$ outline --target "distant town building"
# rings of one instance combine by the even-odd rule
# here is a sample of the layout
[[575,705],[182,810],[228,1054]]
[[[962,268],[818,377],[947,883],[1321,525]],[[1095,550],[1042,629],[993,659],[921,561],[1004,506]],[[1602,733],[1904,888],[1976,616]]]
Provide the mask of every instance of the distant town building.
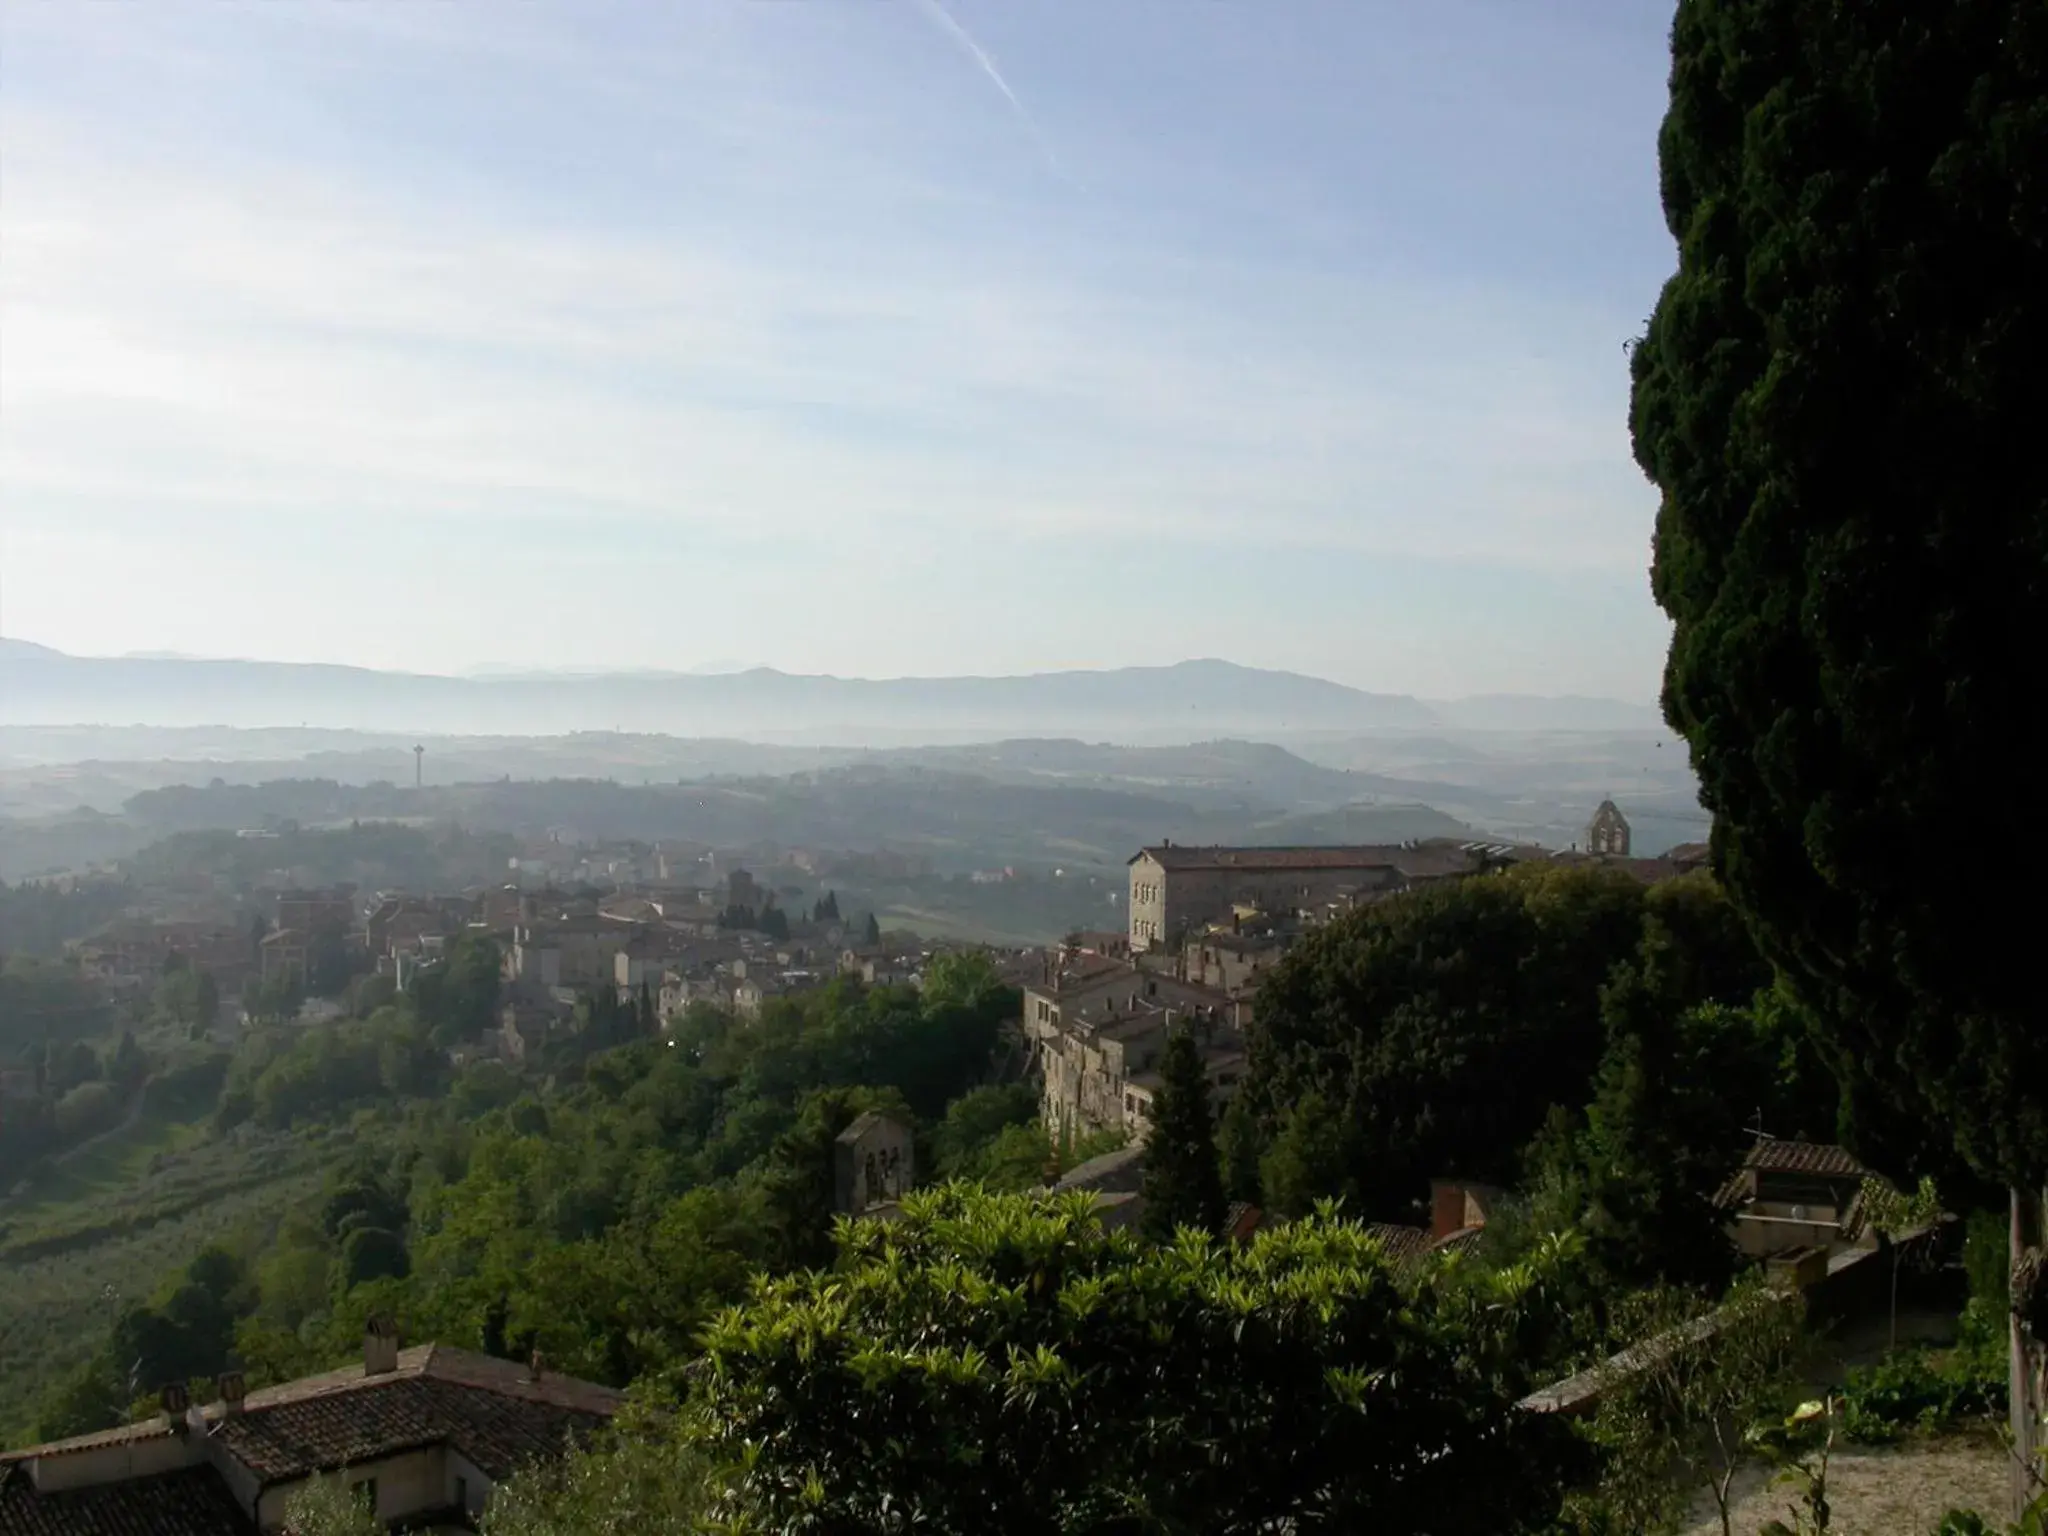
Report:
[[1171,1028],[1181,1023],[1195,1029],[1218,1101],[1233,1094],[1244,1066],[1242,1029],[1249,1019],[1249,1001],[1178,977],[1098,955],[1065,951],[1047,955],[1042,979],[1023,988],[1022,1025],[1029,1067],[1040,1086],[1042,1119],[1050,1133],[1061,1137],[1114,1130],[1141,1141],[1151,1129],[1159,1063]]
[[290,889],[278,892],[275,898],[274,924],[279,930],[295,930],[309,936],[321,936],[350,933],[356,926],[355,886],[346,884],[327,889]]
[[1596,855],[1625,858],[1631,854],[1631,831],[1628,821],[1612,799],[1604,799],[1597,808],[1589,824],[1587,834],[1587,850]]
[[1229,921],[1236,909],[1246,907],[1277,915],[1368,900],[1431,881],[1470,875],[1493,866],[1491,845],[1438,841],[1390,846],[1320,847],[1194,847],[1166,843],[1143,849],[1128,862],[1128,939],[1134,952],[1180,945],[1188,935],[1210,924]]
[[727,882],[727,902],[729,907],[738,907],[757,912],[762,904],[763,890],[751,873],[744,869],[735,869],[730,872]]

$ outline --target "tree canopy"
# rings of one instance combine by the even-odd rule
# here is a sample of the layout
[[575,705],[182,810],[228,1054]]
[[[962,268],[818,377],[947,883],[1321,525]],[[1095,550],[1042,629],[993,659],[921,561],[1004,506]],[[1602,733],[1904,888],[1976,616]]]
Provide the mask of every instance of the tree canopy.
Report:
[[1553,1426],[1512,1406],[1523,1385],[1519,1334],[1545,1306],[1546,1260],[1491,1276],[1445,1269],[1404,1285],[1365,1228],[1320,1214],[1236,1246],[1188,1232],[1164,1247],[1101,1228],[1085,1195],[993,1196],[956,1185],[906,1199],[900,1223],[842,1222],[838,1268],[775,1280],[711,1325],[695,1405],[713,1459],[737,1465],[734,1505],[772,1529],[814,1531],[1132,1532],[1401,1531],[1500,1533],[1543,1529],[1561,1494],[1556,1462],[1544,1452]]
[[1258,993],[1245,1098],[1259,1124],[1282,1205],[1301,1210],[1319,1194],[1355,1196],[1358,1214],[1397,1220],[1408,1218],[1431,1178],[1448,1174],[1509,1183],[1552,1106],[1584,1104],[1611,1029],[1670,1019],[1695,1001],[1745,1002],[1762,973],[1712,881],[1688,878],[1652,893],[1618,870],[1531,868],[1405,894],[1363,907],[1306,938],[1272,971]]
[[1663,204],[1680,260],[1632,357],[1635,456],[1659,490],[1654,593],[1676,626],[1663,684],[1665,715],[1688,742],[1712,813],[1715,865],[1765,950],[1818,1018],[1838,1065],[1867,1076],[1905,1115],[1946,1117],[1980,1171],[2037,1186],[2048,1176],[2048,1048],[2028,967],[2032,906],[2011,896],[2011,849],[1988,819],[2010,805],[2013,769],[2035,759],[2048,682],[2034,655],[2048,588],[2048,463],[2034,447],[2037,383],[2048,339],[2048,12],[2035,0],[1960,0],[1929,6],[1820,6],[1785,0],[1683,0],[1674,27],[1670,106],[1660,140]]

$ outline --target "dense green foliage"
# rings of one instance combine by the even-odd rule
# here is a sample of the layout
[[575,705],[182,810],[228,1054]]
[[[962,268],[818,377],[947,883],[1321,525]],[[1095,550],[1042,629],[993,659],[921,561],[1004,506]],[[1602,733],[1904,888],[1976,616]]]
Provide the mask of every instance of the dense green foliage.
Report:
[[1531,1153],[1533,1218],[1537,1230],[1577,1229],[1585,1236],[1588,1277],[1602,1289],[1618,1290],[1649,1282],[1715,1286],[1729,1279],[1736,1258],[1710,1197],[1726,1178],[1754,1116],[1789,1131],[1816,1102],[1827,1103],[1824,1078],[1785,1072],[1782,1059],[1804,1036],[1784,1039],[1782,1022],[1768,1006],[1743,1009],[1707,1004],[1614,1033],[1594,1078],[1591,1100],[1582,1117],[1556,1112]]
[[73,968],[58,961],[16,957],[0,962],[0,1066],[12,1066],[30,1060],[36,1047],[87,1039],[106,1033],[115,1017],[101,993]]
[[219,1243],[242,1255],[290,1209],[319,1193],[319,1166],[334,1153],[306,1139],[255,1133],[194,1141],[211,1102],[171,1104],[54,1171],[29,1194],[0,1202],[0,1443],[35,1432],[38,1406],[72,1392],[124,1409],[129,1358],[115,1382],[108,1349],[110,1326],[126,1309],[147,1303],[165,1278],[181,1274],[202,1248]]
[[1848,1373],[1842,1389],[1845,1431],[1851,1438],[1868,1443],[1884,1443],[1914,1430],[1947,1430],[1972,1420],[1982,1423],[2004,1418],[2009,1403],[2006,1363],[2002,1356],[1988,1359],[1971,1351],[1912,1348],[1893,1353],[1873,1365],[1853,1367]]
[[1547,1261],[1498,1275],[1438,1270],[1409,1285],[1397,1279],[1364,1228],[1317,1216],[1235,1246],[1189,1232],[1167,1247],[1103,1231],[1084,1196],[996,1198],[955,1187],[907,1200],[902,1223],[844,1225],[839,1269],[771,1282],[712,1326],[696,1404],[703,1444],[733,1469],[732,1508],[780,1531],[1249,1532],[1277,1529],[1504,1533],[1542,1528],[1559,1495],[1558,1463],[1545,1452],[1553,1425],[1511,1407],[1524,1382],[1525,1330],[1544,1309]]
[[1614,1333],[1629,1351],[1602,1363],[1603,1391],[1590,1425],[1590,1437],[1601,1453],[1601,1477],[1585,1501],[1581,1529],[1635,1532],[1673,1530],[1702,1491],[1710,1496],[1727,1533],[1735,1480],[1768,1446],[1760,1432],[1796,1402],[1796,1374],[1805,1346],[1800,1298],[1777,1293],[1752,1275],[1720,1296],[1661,1285],[1617,1298]]
[[1917,1431],[1942,1431],[2003,1416],[2008,1408],[2009,1227],[2006,1212],[1979,1211],[1968,1218],[1962,1257],[1970,1291],[1953,1344],[1944,1348],[1910,1346],[1896,1350],[1878,1363],[1850,1370],[1843,1388],[1845,1432],[1857,1440],[1880,1443]]
[[1680,261],[1633,356],[1635,455],[1660,490],[1654,593],[1676,624],[1663,692],[1668,719],[1688,739],[1714,824],[1715,863],[1764,947],[1823,1025],[1837,1067],[1890,1100],[1894,1119],[1941,1125],[1987,1174],[2038,1186],[2048,1175],[2048,1036],[2038,1028],[2028,903],[2011,900],[2003,845],[1972,830],[1972,817],[2002,801],[2014,766],[2033,760],[2048,695],[2035,629],[2048,594],[2048,463],[2033,448],[2035,381],[2048,348],[2048,181],[2048,12],[2035,0],[1962,0],[1930,6],[1814,6],[1782,0],[1684,0],[1674,29],[1671,103],[1661,139],[1663,202]]
[[183,1275],[141,1302],[124,1302],[94,1360],[76,1363],[46,1404],[52,1423],[104,1422],[138,1391],[223,1368],[231,1351],[262,1381],[322,1368],[355,1352],[368,1313],[391,1312],[408,1334],[521,1357],[536,1346],[563,1370],[619,1384],[660,1376],[695,1355],[695,1335],[712,1309],[741,1297],[753,1276],[830,1259],[834,1137],[864,1109],[884,1109],[920,1128],[927,1167],[937,1146],[956,1170],[1039,1177],[1052,1149],[1034,1125],[1028,1155],[1001,1146],[1020,1129],[1020,1095],[986,1085],[1001,1028],[1018,1006],[985,961],[964,956],[938,968],[929,989],[867,988],[851,980],[769,1005],[744,1027],[716,1010],[696,1009],[660,1039],[636,1009],[601,992],[538,1078],[487,1059],[456,1070],[439,1044],[488,1021],[494,962],[458,948],[434,979],[358,1021],[252,1033],[227,1069],[212,1120],[216,1137],[292,1134],[297,1145],[338,1121],[353,1121],[318,1202],[235,1236],[226,1251],[241,1269]]
[[1160,1086],[1153,1104],[1153,1125],[1146,1143],[1143,1225],[1148,1236],[1167,1241],[1183,1225],[1211,1235],[1221,1230],[1226,1208],[1207,1076],[1193,1026],[1183,1025],[1173,1031],[1160,1064]]
[[[128,802],[128,814],[149,826],[178,830],[137,852],[124,866],[137,884],[173,885],[199,876],[245,889],[278,868],[294,868],[308,884],[326,886],[347,882],[365,889],[452,890],[502,880],[509,856],[517,852],[518,841],[507,833],[474,833],[455,826],[422,827],[391,821],[363,821],[344,827],[306,828],[265,815],[256,806],[290,792],[290,782],[261,786],[171,787],[139,794]],[[274,828],[271,836],[246,837],[225,828],[266,826]]]
[[[1409,1219],[1433,1177],[1455,1175],[1511,1184],[1554,1105],[1585,1105],[1606,1057],[1669,1037],[1686,1008],[1705,1002],[1745,1004],[1766,975],[1733,914],[1710,881],[1695,876],[1650,890],[1614,870],[1528,869],[1409,894],[1367,906],[1307,938],[1275,969],[1259,992],[1244,1110],[1256,1121],[1268,1198],[1279,1210],[1300,1212],[1318,1196],[1342,1194],[1374,1219]],[[1733,1133],[1757,1108],[1753,1098],[1734,1111]]]
[[83,879],[75,881],[25,881],[11,886],[0,880],[0,958],[15,956],[56,957],[67,942],[84,937],[121,913],[137,896],[131,883],[110,879]]

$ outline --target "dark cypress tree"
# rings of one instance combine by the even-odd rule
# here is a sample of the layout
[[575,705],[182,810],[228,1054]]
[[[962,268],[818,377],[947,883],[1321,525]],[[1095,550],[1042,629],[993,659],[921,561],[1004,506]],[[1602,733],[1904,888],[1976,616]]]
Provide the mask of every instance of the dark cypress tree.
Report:
[[2038,1187],[2048,1171],[2048,1031],[2038,1029],[2031,904],[2010,898],[2011,848],[1973,827],[1984,808],[2008,802],[2013,766],[2035,759],[2048,700],[2038,629],[2048,598],[2048,459],[2034,447],[2048,320],[2048,10],[2037,0],[1954,0],[1938,5],[1830,5],[1789,0],[1685,0],[1674,27],[1671,101],[1661,140],[1663,198],[1680,261],[1633,356],[1635,453],[1660,492],[1653,589],[1676,625],[1663,690],[1666,715],[1689,743],[1715,823],[1715,863],[1732,898],[1833,1041],[1927,1119],[1949,1119],[1981,1171]]
[[1198,1044],[1189,1028],[1181,1026],[1172,1031],[1161,1065],[1161,1086],[1156,1097],[1143,1186],[1145,1233],[1159,1240],[1169,1239],[1180,1226],[1193,1226],[1211,1234],[1221,1231],[1226,1208],[1208,1081]]
[[[1662,493],[1652,581],[1675,629],[1663,688],[1666,717],[1688,741],[1714,823],[1715,867],[1843,1069],[1894,1101],[1894,1123],[1925,1129],[1922,1147],[1858,1149],[1899,1169],[1952,1135],[1979,1171],[2015,1187],[2020,1233],[2039,1267],[2048,1165],[2048,1048],[2031,961],[2036,906],[2013,897],[2013,849],[1978,820],[2011,800],[2014,768],[2037,760],[2048,691],[2038,629],[2048,602],[2048,458],[2037,447],[2040,383],[2048,342],[2048,7],[2037,0],[1851,5],[1805,0],[1683,0],[1674,26],[1670,108],[1660,137],[1663,200],[1680,261],[1632,358],[1635,454]],[[2014,1299],[2026,1351],[2048,1338],[2048,1283]],[[2016,1459],[2030,1463],[2035,1424],[2015,1391]]]
[[882,935],[878,919],[875,913],[870,912],[867,918],[865,928],[865,940],[867,945],[871,947],[880,944]]
[[1264,1150],[1260,1129],[1248,1100],[1239,1095],[1220,1116],[1218,1137],[1223,1181],[1227,1198],[1257,1204],[1264,1202],[1260,1172],[1260,1160]]

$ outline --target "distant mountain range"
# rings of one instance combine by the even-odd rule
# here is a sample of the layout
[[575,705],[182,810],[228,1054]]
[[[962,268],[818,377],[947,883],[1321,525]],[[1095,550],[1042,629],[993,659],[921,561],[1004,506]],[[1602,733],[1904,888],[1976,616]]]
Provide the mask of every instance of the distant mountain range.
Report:
[[1375,694],[1300,674],[1199,659],[1174,665],[997,677],[861,679],[791,674],[765,668],[718,674],[673,672],[450,677],[328,665],[158,657],[78,658],[25,642],[0,639],[0,725],[307,727],[329,729],[535,736],[584,731],[618,731],[858,746],[1060,735],[1132,743],[1438,729],[1531,731],[1661,729],[1654,709],[1614,701],[1497,696],[1434,704],[1403,695]]

